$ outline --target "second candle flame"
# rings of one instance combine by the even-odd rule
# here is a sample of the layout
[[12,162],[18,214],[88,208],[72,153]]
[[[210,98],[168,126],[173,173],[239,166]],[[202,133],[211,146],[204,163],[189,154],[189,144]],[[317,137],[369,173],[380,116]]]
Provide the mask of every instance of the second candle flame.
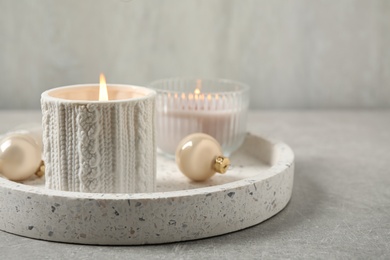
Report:
[[108,101],[108,93],[107,89],[106,80],[104,74],[100,74],[100,80],[99,97],[99,101]]

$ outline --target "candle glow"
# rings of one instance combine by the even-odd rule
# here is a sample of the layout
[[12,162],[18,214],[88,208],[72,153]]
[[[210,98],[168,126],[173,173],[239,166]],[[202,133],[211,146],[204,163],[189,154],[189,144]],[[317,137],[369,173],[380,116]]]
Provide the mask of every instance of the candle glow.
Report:
[[106,80],[104,74],[101,73],[100,76],[100,80],[99,97],[99,101],[108,101],[108,93],[107,89]]

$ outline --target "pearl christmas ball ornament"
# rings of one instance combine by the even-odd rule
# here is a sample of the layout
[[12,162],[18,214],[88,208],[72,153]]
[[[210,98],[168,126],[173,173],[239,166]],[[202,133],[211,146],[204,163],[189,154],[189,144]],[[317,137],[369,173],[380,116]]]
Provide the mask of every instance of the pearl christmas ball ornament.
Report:
[[213,176],[216,172],[221,173],[225,173],[230,164],[230,160],[227,158],[222,156],[222,150],[220,144],[214,138],[209,135],[201,133],[195,133],[183,138],[179,143],[176,152],[176,162],[181,172],[190,179],[196,181],[204,181]]
[[27,179],[33,175],[37,171],[41,164],[41,151],[39,145],[34,139],[34,138],[27,134],[10,134],[0,141],[0,173],[4,176],[10,180],[15,181],[21,181]]

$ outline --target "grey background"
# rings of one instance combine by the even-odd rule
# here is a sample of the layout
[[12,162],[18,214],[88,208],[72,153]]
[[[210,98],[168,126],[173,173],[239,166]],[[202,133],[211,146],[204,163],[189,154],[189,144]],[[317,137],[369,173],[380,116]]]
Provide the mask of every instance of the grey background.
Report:
[[324,1],[300,0],[291,1],[233,0],[131,0],[82,0],[55,1],[45,0],[0,0],[0,109],[11,108],[16,109],[39,108],[40,93],[46,89],[69,84],[97,82],[99,73],[105,72],[108,82],[144,85],[155,79],[175,76],[218,77],[242,81],[252,86],[251,108],[390,108],[390,0],[356,0]]

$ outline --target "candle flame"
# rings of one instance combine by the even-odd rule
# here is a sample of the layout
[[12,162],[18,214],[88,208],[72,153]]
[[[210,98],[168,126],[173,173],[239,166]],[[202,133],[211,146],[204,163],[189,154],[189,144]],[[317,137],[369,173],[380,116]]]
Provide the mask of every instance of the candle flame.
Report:
[[199,79],[197,82],[197,86],[195,90],[194,91],[194,99],[197,101],[199,97],[200,91],[201,93],[200,89],[201,85],[201,81]]
[[99,97],[99,101],[108,101],[108,93],[107,89],[106,80],[104,74],[101,73],[100,76],[100,80]]
[[196,85],[195,94],[199,94],[200,92],[201,87],[202,89],[202,80],[201,79],[197,79],[196,81]]

